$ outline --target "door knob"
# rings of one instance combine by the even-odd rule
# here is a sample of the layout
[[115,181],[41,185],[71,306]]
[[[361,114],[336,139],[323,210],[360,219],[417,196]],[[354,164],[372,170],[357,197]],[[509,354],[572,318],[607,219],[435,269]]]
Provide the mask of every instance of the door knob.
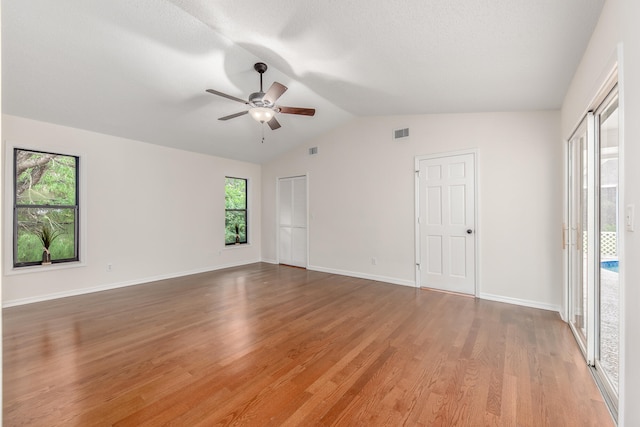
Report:
[[466,230],[467,234],[472,234],[473,230],[472,232],[472,229],[468,229]]

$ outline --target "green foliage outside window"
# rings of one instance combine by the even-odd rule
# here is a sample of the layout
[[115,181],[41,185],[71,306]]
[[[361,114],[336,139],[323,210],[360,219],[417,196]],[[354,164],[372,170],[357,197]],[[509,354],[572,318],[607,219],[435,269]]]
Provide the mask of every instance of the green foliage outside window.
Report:
[[73,156],[16,149],[14,153],[14,169],[15,173],[14,192],[15,196],[14,213],[14,266],[21,266],[37,264],[42,262],[43,251],[45,251],[42,238],[43,232],[50,233],[54,238],[50,239],[49,251],[53,262],[77,260],[77,220],[78,216],[77,187],[78,158]]
[[247,243],[247,179],[226,177],[225,182],[225,244],[230,245],[238,243]]

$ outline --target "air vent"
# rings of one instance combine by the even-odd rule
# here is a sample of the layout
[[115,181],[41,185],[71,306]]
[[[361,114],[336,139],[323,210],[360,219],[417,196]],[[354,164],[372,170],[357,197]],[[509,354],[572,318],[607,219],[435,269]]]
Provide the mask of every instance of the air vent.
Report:
[[309,148],[309,155],[316,155],[318,152],[318,147],[313,147]]
[[400,129],[395,129],[393,132],[393,139],[395,140],[408,138],[409,136],[409,128],[404,128]]

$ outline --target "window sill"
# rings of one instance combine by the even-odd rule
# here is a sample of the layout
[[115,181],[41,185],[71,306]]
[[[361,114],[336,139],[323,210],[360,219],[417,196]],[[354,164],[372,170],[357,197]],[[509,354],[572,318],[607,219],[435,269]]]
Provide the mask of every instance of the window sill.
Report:
[[68,262],[56,264],[46,265],[37,265],[21,267],[11,267],[5,271],[5,275],[9,276],[14,275],[28,274],[44,272],[61,270],[84,267],[86,266],[86,263],[79,261],[72,262]]
[[230,245],[225,245],[223,249],[224,250],[234,250],[242,248],[250,247],[253,246],[249,243],[242,243],[238,244]]

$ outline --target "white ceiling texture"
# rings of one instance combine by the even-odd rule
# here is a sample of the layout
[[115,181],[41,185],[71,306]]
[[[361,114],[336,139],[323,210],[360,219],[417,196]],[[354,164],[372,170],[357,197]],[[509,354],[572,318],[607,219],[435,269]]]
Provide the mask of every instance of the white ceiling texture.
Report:
[[[187,150],[258,163],[262,163],[357,116],[558,109],[596,23],[605,0],[273,0],[2,0],[2,100],[5,113]],[[277,102],[287,106],[317,108],[315,117],[278,114],[281,128],[273,131],[246,115],[224,122],[216,118],[245,110],[245,105],[204,92],[210,88],[244,99],[259,89],[259,77],[252,66],[261,60],[270,66],[264,77],[265,90],[275,80],[290,88]],[[264,126],[265,142],[260,143]]]

